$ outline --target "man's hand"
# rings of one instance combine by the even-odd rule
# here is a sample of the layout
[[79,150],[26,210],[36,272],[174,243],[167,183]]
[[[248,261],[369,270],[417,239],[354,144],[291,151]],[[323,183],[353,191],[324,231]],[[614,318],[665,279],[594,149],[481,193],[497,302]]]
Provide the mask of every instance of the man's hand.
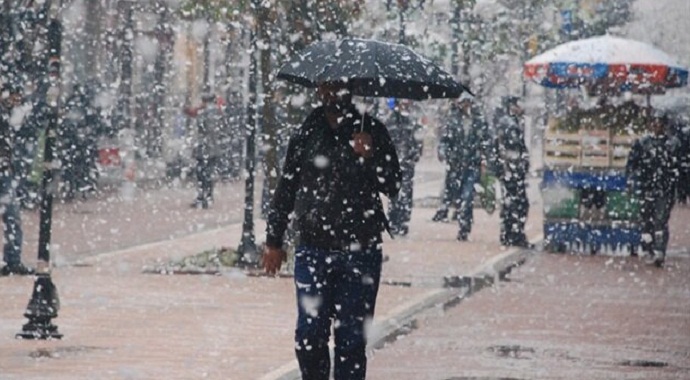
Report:
[[265,270],[267,274],[272,275],[276,274],[280,268],[283,262],[287,261],[287,253],[281,248],[265,246],[263,256],[263,265]]
[[361,132],[353,134],[353,148],[356,154],[360,156],[365,158],[369,158],[373,156],[373,146],[372,139],[371,135],[365,132]]

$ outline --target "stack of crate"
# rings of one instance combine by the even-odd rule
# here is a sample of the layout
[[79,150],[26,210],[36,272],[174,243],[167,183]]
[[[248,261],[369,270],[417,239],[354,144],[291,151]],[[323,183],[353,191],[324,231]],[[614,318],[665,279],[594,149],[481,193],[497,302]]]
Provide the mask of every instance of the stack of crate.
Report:
[[633,135],[614,135],[611,140],[611,162],[610,166],[617,168],[622,168],[626,166],[628,156],[634,142],[639,136]]
[[580,130],[581,144],[581,166],[595,168],[606,167],[610,167],[610,145],[611,135],[609,130],[594,129],[594,130]]
[[547,130],[544,137],[544,164],[551,167],[574,166],[581,166],[581,138],[579,133],[569,133]]
[[551,186],[542,188],[542,196],[544,208],[544,215],[546,218],[561,219],[576,219],[579,217],[580,199],[580,191],[577,189],[560,186]]
[[576,133],[566,133],[554,131],[546,131],[544,139],[544,164],[550,167],[557,167],[624,168],[633,143],[637,137],[636,135],[613,135],[607,130],[583,130]]

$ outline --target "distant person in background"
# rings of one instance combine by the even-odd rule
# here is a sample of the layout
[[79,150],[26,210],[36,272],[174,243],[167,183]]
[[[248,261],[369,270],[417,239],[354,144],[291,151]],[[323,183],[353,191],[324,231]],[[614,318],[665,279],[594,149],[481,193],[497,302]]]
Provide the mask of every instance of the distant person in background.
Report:
[[205,94],[202,98],[202,107],[198,112],[196,117],[197,127],[197,135],[196,144],[194,148],[194,157],[196,161],[197,193],[197,197],[191,205],[193,207],[207,209],[213,202],[214,181],[217,176],[218,160],[221,155],[220,134],[227,128],[224,115],[215,103],[215,95],[211,94]]
[[46,121],[46,113],[47,107],[44,102],[39,102],[32,107],[30,112],[25,118],[20,128],[16,131],[14,143],[15,144],[13,161],[15,177],[17,181],[17,187],[16,191],[18,204],[24,209],[34,209],[38,202],[38,191],[36,183],[32,183],[31,178],[32,171],[38,152],[38,143],[39,135],[44,127]]
[[245,113],[243,101],[240,92],[230,92],[225,107],[225,112],[227,124],[227,128],[222,134],[222,143],[220,176],[225,179],[236,180],[240,178],[243,170],[243,155],[246,130],[244,123],[244,117]]
[[4,83],[0,92],[0,208],[4,225],[4,235],[3,258],[5,265],[0,271],[0,275],[4,276],[13,275],[30,275],[34,273],[33,269],[25,266],[21,261],[21,255],[23,235],[20,212],[16,197],[16,180],[13,168],[13,158],[15,145],[14,140],[14,132],[22,122],[23,116],[17,110],[22,103],[22,89],[17,85],[10,83]]
[[648,123],[649,133],[635,141],[630,151],[626,168],[626,175],[628,179],[628,188],[640,202],[641,244],[642,251],[645,255],[645,262],[659,267],[663,266],[669,239],[668,221],[674,204],[674,198],[679,176],[679,151],[680,145],[679,140],[666,134],[669,123],[668,117],[660,111],[654,111]]
[[393,235],[406,236],[409,231],[409,223],[413,206],[413,183],[415,167],[422,154],[422,141],[418,137],[421,126],[410,115],[410,101],[406,100],[390,99],[388,105],[392,112],[386,124],[392,141],[396,148],[402,174],[401,188],[397,196],[391,199],[389,205],[389,215],[390,230]]
[[675,120],[673,135],[677,137],[680,143],[679,152],[679,179],[677,189],[677,199],[679,204],[687,204],[690,197],[690,124],[687,118],[682,118],[680,117]]
[[503,202],[500,213],[501,219],[501,227],[500,240],[502,245],[531,248],[525,233],[525,227],[529,206],[526,190],[526,176],[529,170],[529,156],[525,140],[523,116],[524,112],[519,103],[519,97],[509,96],[503,99],[504,110],[503,115],[497,121],[495,128],[497,135],[499,165],[499,178],[504,188]]
[[100,110],[92,105],[94,99],[84,86],[78,84],[73,87],[72,93],[66,102],[62,125],[58,132],[58,149],[62,164],[63,194],[66,200],[73,200],[79,193],[84,199],[89,192],[95,191],[97,187],[98,173],[96,162],[98,151],[98,136],[105,129],[100,116]]
[[447,219],[449,207],[454,206],[457,211],[457,220],[460,227],[456,238],[460,241],[466,241],[471,231],[473,220],[473,207],[475,191],[475,184],[479,181],[482,163],[493,160],[492,155],[495,148],[488,126],[479,106],[475,104],[473,97],[464,91],[461,96],[452,104],[446,119],[439,146],[439,159],[446,162],[446,179],[440,207],[437,211],[432,220],[437,221]]

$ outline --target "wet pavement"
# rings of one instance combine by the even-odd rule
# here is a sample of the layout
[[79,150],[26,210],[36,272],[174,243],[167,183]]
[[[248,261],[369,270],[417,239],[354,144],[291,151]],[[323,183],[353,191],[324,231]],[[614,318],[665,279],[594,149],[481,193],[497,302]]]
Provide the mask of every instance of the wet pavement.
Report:
[[506,281],[484,290],[445,310],[439,307],[420,315],[413,331],[374,353],[369,365],[369,379],[434,380],[469,379],[690,379],[690,258],[686,256],[670,258],[665,269],[649,267],[636,258],[547,254],[535,253],[523,266],[513,271]]
[[[430,222],[434,210],[429,201],[439,193],[442,176],[437,162],[420,162],[415,192],[416,205],[409,235],[383,244],[389,259],[384,265],[376,319],[369,335],[373,350],[369,378],[374,379],[622,378],[687,378],[690,335],[690,236],[687,232],[690,208],[677,209],[672,218],[672,256],[666,270],[653,270],[631,258],[531,253],[502,248],[498,242],[498,215],[475,209],[475,224],[469,242],[456,242],[457,225]],[[237,245],[241,232],[243,182],[220,184],[211,210],[190,209],[193,188],[173,187],[140,193],[130,202],[111,194],[92,201],[56,205],[53,240],[56,265],[52,275],[63,305],[55,321],[65,338],[58,341],[20,341],[13,338],[27,320],[23,316],[33,285],[32,277],[0,278],[0,379],[260,379],[271,380],[296,378],[292,340],[295,312],[292,279],[257,277],[233,268],[218,275],[146,275],[142,269],[216,247]],[[530,187],[531,212],[527,228],[530,239],[541,239],[541,205],[535,178]],[[25,259],[35,252],[37,214],[25,213],[27,243]],[[525,260],[524,266],[513,270],[506,281],[485,288],[507,268]],[[468,287],[443,288],[444,278],[455,278]],[[263,221],[256,219],[257,242],[263,240]]]

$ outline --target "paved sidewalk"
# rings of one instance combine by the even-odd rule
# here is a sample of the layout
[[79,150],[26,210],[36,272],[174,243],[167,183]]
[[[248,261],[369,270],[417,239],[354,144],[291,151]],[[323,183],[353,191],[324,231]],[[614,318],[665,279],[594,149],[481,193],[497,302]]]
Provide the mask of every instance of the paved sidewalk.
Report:
[[[141,193],[130,202],[111,196],[79,203],[57,205],[54,217],[53,251],[57,266],[52,274],[63,304],[55,321],[65,339],[58,341],[20,341],[13,338],[27,320],[22,316],[34,285],[31,277],[0,278],[0,296],[4,303],[0,311],[0,379],[125,379],[194,378],[235,379],[280,378],[294,369],[293,336],[295,313],[292,279],[252,277],[238,270],[230,270],[219,276],[142,274],[142,267],[195,254],[210,248],[237,244],[241,231],[242,182],[220,186],[214,207],[207,211],[190,209],[187,204],[195,192],[187,188],[165,188]],[[399,328],[409,314],[461,293],[461,289],[442,289],[442,276],[465,276],[503,252],[498,245],[498,217],[477,209],[475,231],[469,244],[455,241],[456,225],[431,223],[432,208],[415,208],[410,236],[385,243],[384,250],[391,258],[384,266],[383,278],[372,335],[382,339]],[[426,170],[423,165],[417,180],[417,196],[425,199],[439,193],[443,173],[432,163]],[[25,220],[27,235],[26,259],[35,249],[34,230],[38,215],[29,213]],[[264,223],[257,218],[257,242],[263,240]]]
[[[221,185],[213,210],[193,210],[186,206],[194,191],[182,188],[146,192],[129,203],[115,197],[58,207],[54,237],[59,264],[52,274],[63,305],[55,322],[65,337],[59,341],[19,341],[12,338],[26,321],[22,316],[33,286],[33,278],[20,277],[0,278],[0,380],[29,379],[254,379],[273,380],[294,378],[295,366],[292,342],[295,315],[292,279],[248,276],[240,270],[230,270],[219,276],[199,275],[158,275],[142,273],[142,267],[195,254],[210,248],[237,244],[240,232],[242,183]],[[370,341],[381,344],[420,322],[419,314],[438,304],[452,304],[468,295],[468,288],[442,288],[444,276],[457,276],[478,289],[487,282],[480,281],[525,258],[525,252],[502,249],[498,243],[498,215],[475,209],[475,226],[468,243],[454,241],[458,226],[448,223],[431,223],[434,208],[416,207],[408,237],[385,241],[384,250],[391,258],[384,264],[383,279]],[[404,378],[390,373],[398,368],[413,368],[421,357],[429,367],[442,368],[446,363],[399,345],[403,342],[425,341],[420,329],[373,354],[371,379]],[[439,194],[442,177],[438,166],[431,161],[421,165],[415,188],[417,202]],[[531,239],[541,238],[541,205],[534,179],[530,188],[531,211],[527,231]],[[482,338],[462,331],[448,330],[450,340],[462,342]],[[549,258],[604,263],[607,257],[545,256]],[[449,343],[434,346],[442,357],[454,357],[455,346]],[[410,354],[399,358],[406,363],[384,360],[400,346]],[[672,249],[683,254],[686,242],[673,231]],[[674,226],[687,224],[690,214],[674,213]],[[452,310],[464,311],[469,301],[494,293],[484,290]],[[262,240],[263,223],[257,218],[257,242]],[[496,318],[499,307],[476,310],[477,314],[487,310]],[[560,307],[549,296],[545,306]],[[572,293],[559,294],[565,300]]]
[[[533,255],[524,266],[513,271],[506,281],[465,299],[456,306],[434,309],[418,316],[413,331],[374,353],[370,361],[368,380],[430,380],[571,379],[606,380],[610,379],[679,380],[690,379],[690,256],[686,254],[671,256],[665,269],[649,267],[636,258],[574,255],[544,254]],[[687,208],[684,216],[690,217]],[[684,242],[690,246],[687,236]]]

